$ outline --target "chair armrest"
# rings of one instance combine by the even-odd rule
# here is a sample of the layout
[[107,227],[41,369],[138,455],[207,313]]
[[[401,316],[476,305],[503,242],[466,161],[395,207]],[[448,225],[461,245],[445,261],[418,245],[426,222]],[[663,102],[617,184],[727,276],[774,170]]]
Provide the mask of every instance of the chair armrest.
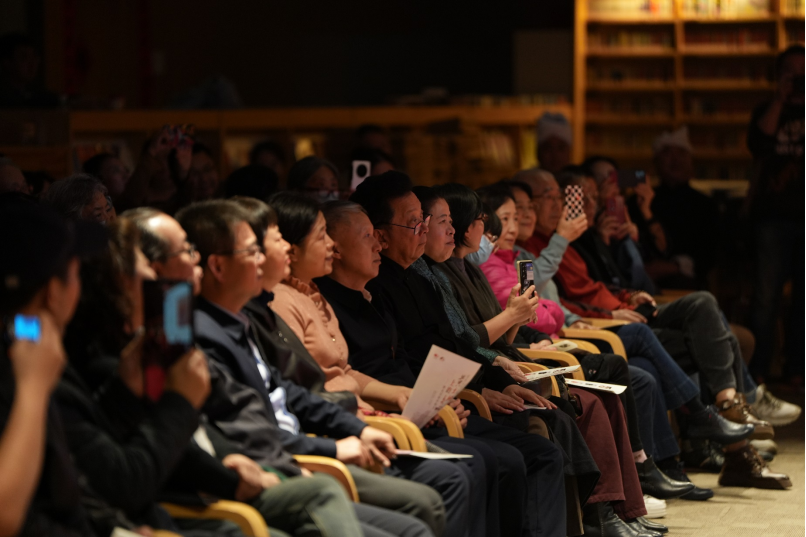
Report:
[[579,339],[573,339],[563,338],[562,340],[570,341],[576,344],[580,350],[593,354],[600,354],[600,350],[591,342]]
[[170,531],[164,530],[153,530],[152,532],[154,536],[155,537],[182,537],[182,536],[176,533]]
[[[520,368],[522,372],[526,373],[544,370],[548,369],[548,367],[541,364],[521,362],[515,362]],[[555,377],[552,376],[547,378],[549,378],[551,385],[551,396],[561,397],[560,396],[559,386]]]
[[487,403],[479,393],[469,389],[465,389],[460,392],[458,396],[459,399],[467,401],[474,405],[480,416],[492,422],[492,415]]
[[349,498],[355,502],[359,502],[358,492],[354,480],[347,467],[340,461],[327,457],[311,455],[294,455],[295,460],[299,463],[300,466],[312,472],[318,472],[328,474],[337,479],[345,490]]
[[373,416],[364,416],[365,422],[369,425],[392,435],[398,448],[402,450],[411,450],[412,448],[407,433],[401,425],[397,423],[399,420],[395,420],[388,418]]
[[449,436],[457,438],[464,438],[464,432],[459,418],[453,408],[446,405],[440,410],[438,414],[442,419],[448,432]]
[[609,328],[621,326],[631,323],[627,321],[615,319],[584,318],[582,320],[587,323],[593,326],[604,329]]
[[419,452],[426,452],[427,450],[425,440],[420,429],[411,421],[398,415],[393,415],[385,419],[394,421],[397,426],[403,430],[406,435],[411,450]]
[[616,333],[605,330],[566,329],[562,329],[561,333],[562,337],[585,340],[600,340],[609,344],[612,349],[613,353],[622,356],[626,361],[628,358],[623,343]]
[[188,506],[166,503],[160,504],[172,518],[183,518],[227,520],[236,524],[247,537],[269,537],[269,532],[265,521],[258,511],[249,505],[239,502],[224,500],[220,500],[204,507]]
[[[523,354],[529,358],[534,359],[550,359],[567,366],[579,365],[578,360],[572,355],[565,352],[556,351],[530,350],[522,350]],[[586,380],[581,368],[569,374],[571,378],[579,380]]]

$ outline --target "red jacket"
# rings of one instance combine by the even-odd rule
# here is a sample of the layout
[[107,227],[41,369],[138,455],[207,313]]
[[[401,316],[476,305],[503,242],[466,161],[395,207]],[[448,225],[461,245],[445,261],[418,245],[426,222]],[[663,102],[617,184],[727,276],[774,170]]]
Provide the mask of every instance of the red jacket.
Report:
[[[568,248],[565,252],[556,274],[554,278],[564,298],[563,303],[571,312],[590,317],[600,317],[605,316],[601,310],[611,311],[617,309],[633,309],[628,303],[630,293],[622,290],[617,297],[600,282],[595,282],[589,275],[587,267],[582,257],[572,248]],[[538,256],[548,244],[550,238],[535,231],[532,237],[517,244]],[[593,311],[584,305],[594,306]]]

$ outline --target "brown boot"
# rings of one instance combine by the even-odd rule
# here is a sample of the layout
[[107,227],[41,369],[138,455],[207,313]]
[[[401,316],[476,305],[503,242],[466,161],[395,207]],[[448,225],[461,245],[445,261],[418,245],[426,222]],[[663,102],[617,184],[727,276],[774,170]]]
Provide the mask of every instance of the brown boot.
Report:
[[725,464],[719,477],[718,483],[722,486],[749,487],[767,489],[777,489],[782,490],[792,487],[792,483],[787,475],[772,472],[763,460],[752,446],[746,445],[738,450],[725,453]]
[[755,425],[754,433],[748,438],[756,440],[772,439],[774,436],[774,430],[771,424],[765,421],[759,419],[753,415],[750,407],[746,402],[744,395],[738,393],[733,400],[727,400],[716,405],[719,409],[722,416],[728,420],[737,423]]

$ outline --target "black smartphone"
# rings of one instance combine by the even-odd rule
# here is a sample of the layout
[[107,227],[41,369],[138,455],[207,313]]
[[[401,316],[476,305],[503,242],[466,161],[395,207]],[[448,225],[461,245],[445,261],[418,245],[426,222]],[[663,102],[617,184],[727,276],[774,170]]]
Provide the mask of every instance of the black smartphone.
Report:
[[520,288],[520,295],[523,295],[528,288],[534,285],[534,279],[533,260],[521,260],[517,262],[517,266]]
[[193,292],[192,283],[185,281],[161,280],[143,281],[144,338],[142,362],[145,395],[155,402],[161,397],[164,387],[166,370],[194,346],[193,323]]
[[619,170],[617,173],[617,178],[619,189],[634,188],[637,184],[646,182],[646,175],[644,170]]
[[634,311],[642,315],[647,319],[648,323],[651,323],[656,313],[657,308],[650,303],[646,302],[636,307]]

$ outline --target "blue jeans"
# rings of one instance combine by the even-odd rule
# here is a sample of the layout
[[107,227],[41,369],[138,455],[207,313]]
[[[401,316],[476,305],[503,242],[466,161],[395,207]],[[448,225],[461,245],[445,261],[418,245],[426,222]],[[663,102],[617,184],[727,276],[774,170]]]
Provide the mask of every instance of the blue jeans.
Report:
[[657,461],[678,455],[680,450],[676,439],[669,423],[665,404],[658,381],[660,375],[651,362],[643,358],[630,359],[631,364],[635,361],[641,363],[629,366],[630,381],[634,392],[638,418],[638,426],[645,453]]
[[[650,363],[659,374],[656,378],[661,388],[665,402],[665,410],[676,409],[699,395],[698,388],[665,350],[653,332],[646,324],[633,323],[613,329],[624,343],[630,364],[643,368],[643,364]],[[634,361],[641,358],[645,360]]]
[[756,223],[754,227],[755,239],[756,266],[751,313],[751,328],[756,338],[757,346],[750,368],[752,374],[764,377],[768,375],[775,342],[775,331],[784,285],[789,278],[792,282],[792,292],[791,307],[786,320],[784,349],[786,358],[783,373],[784,378],[804,375],[804,363],[801,336],[805,322],[803,305],[804,289],[804,235],[803,222],[768,221]]

